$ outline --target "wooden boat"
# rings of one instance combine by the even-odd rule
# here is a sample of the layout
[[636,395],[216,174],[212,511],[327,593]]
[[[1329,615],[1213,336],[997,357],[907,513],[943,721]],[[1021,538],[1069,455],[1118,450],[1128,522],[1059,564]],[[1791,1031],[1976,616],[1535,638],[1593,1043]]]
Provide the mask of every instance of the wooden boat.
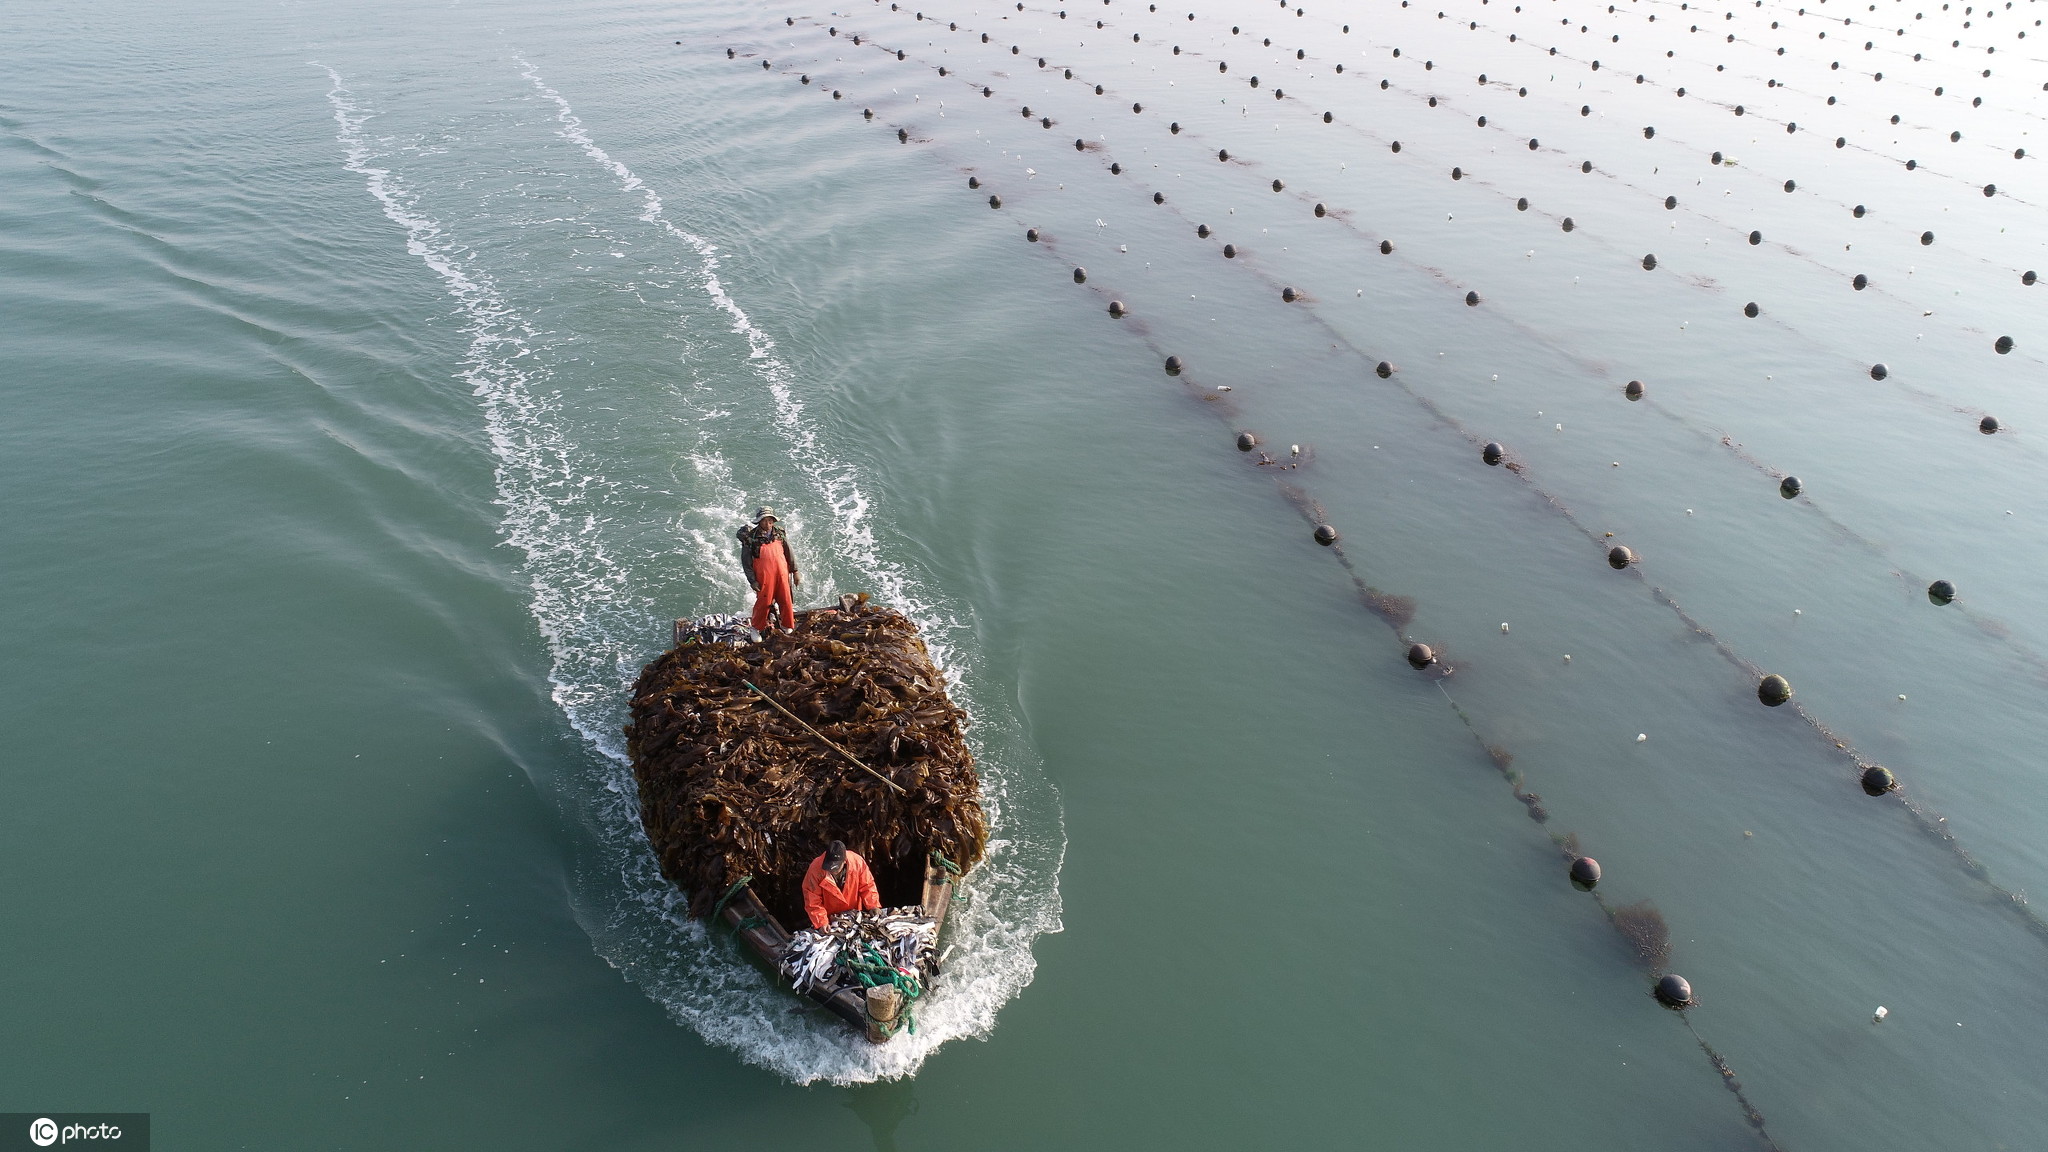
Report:
[[[941,927],[959,884],[984,855],[987,836],[976,771],[961,729],[965,715],[954,703],[912,620],[851,594],[834,607],[799,611],[796,631],[763,639],[728,617],[677,621],[675,645],[647,665],[634,686],[627,743],[640,793],[642,822],[665,875],[691,897],[690,914],[723,923],[758,958],[777,970],[792,939],[789,926],[806,927],[800,884],[809,864],[830,840],[840,840],[867,859],[885,908],[918,907]],[[875,1040],[885,1039],[892,1028],[876,1028],[863,989],[840,987],[813,997]],[[888,1019],[887,992],[876,1010]]]

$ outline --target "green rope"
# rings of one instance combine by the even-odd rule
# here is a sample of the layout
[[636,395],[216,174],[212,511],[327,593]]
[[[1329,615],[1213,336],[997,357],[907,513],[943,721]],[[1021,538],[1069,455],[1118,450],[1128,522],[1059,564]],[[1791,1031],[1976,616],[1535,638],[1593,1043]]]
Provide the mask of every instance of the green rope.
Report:
[[767,926],[767,920],[757,916],[747,916],[735,923],[731,928],[730,934],[736,938],[742,932]]
[[902,994],[903,1002],[898,1018],[887,1027],[887,1033],[893,1035],[898,1028],[906,1028],[914,1035],[916,1031],[912,1003],[923,994],[923,986],[915,975],[892,964],[880,951],[870,944],[865,946],[860,956],[842,954],[842,960],[864,988],[892,985]]
[[727,905],[753,878],[751,874],[746,874],[733,883],[711,912],[710,919],[715,923]]
[[931,850],[930,855],[933,860],[941,865],[951,875],[957,877],[963,875],[960,867],[952,862],[938,850]]

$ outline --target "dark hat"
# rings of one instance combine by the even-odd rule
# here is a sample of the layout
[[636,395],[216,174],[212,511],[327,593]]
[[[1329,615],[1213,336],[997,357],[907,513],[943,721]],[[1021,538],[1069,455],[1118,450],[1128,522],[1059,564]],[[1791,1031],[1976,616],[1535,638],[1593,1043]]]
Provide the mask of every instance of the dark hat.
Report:
[[771,507],[765,505],[758,508],[752,523],[759,524],[762,520],[774,519],[779,520]]
[[845,844],[837,839],[828,843],[825,854],[828,860],[835,863],[845,857],[847,850]]

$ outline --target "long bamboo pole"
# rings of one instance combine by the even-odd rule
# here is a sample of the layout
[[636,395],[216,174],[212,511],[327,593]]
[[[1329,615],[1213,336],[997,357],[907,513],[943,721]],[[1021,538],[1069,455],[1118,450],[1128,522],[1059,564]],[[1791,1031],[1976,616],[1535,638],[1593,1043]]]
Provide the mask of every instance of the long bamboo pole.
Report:
[[850,752],[830,739],[796,715],[749,681],[743,681],[745,686],[829,747],[900,794],[906,794],[906,790],[892,780],[865,764]]

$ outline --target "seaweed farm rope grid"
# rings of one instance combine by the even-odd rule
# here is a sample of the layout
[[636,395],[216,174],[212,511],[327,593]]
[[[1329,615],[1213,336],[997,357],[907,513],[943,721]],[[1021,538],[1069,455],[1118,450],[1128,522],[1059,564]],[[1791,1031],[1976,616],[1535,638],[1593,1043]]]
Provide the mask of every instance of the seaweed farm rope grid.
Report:
[[[1945,828],[1946,820],[1901,793],[1898,797],[1916,827],[1946,849],[1968,874],[1991,889],[2033,935],[2048,944],[2048,922],[2030,909],[2022,895],[1997,883],[1985,867]],[[1674,613],[1689,630],[1709,639],[1721,657],[1754,678],[1762,671],[1693,617],[1664,589],[1653,584],[1635,564],[1627,567],[1659,603]],[[1593,545],[1601,546],[1602,536],[1584,524],[1565,503],[1535,480],[1524,467],[1510,469],[1529,489]],[[1827,746],[1859,773],[1868,765],[1851,744],[1801,705],[1794,704],[1794,712],[1824,740]],[[1431,399],[1397,379],[1396,386],[1438,420],[1455,431],[1475,448],[1483,441]],[[1371,363],[1373,359],[1311,312],[1305,314],[1363,362]],[[1163,355],[1164,350],[1147,336],[1146,342]],[[1089,290],[1100,292],[1092,283]]]
[[[1725,434],[1701,426],[1671,408],[1652,402],[1649,407],[1710,443],[1717,444],[1766,475],[1780,480],[1787,474],[1784,470],[1772,468],[1748,455]],[[1962,612],[1973,619],[1985,635],[2004,643],[2039,673],[2048,672],[2048,660],[2013,639],[2011,628],[1964,605]],[[1604,374],[1604,365],[1599,359],[1568,349],[1528,325],[1517,322],[1510,316],[1500,317],[1525,338],[1577,363],[1588,375]],[[1800,497],[1841,538],[1858,545],[1889,563],[1893,563],[1881,545],[1828,514],[1807,496]],[[1335,224],[1370,242],[1379,238],[1341,218]],[[1940,403],[1938,398],[1900,382],[1896,387],[1922,400]],[[1954,411],[1982,417],[1983,410],[1951,407]],[[1437,279],[1454,289],[1462,287],[1438,275]],[[1403,259],[1410,269],[1434,273]],[[1179,216],[1179,210],[1169,204],[1166,210]],[[1902,571],[1904,579],[1915,579]]]

